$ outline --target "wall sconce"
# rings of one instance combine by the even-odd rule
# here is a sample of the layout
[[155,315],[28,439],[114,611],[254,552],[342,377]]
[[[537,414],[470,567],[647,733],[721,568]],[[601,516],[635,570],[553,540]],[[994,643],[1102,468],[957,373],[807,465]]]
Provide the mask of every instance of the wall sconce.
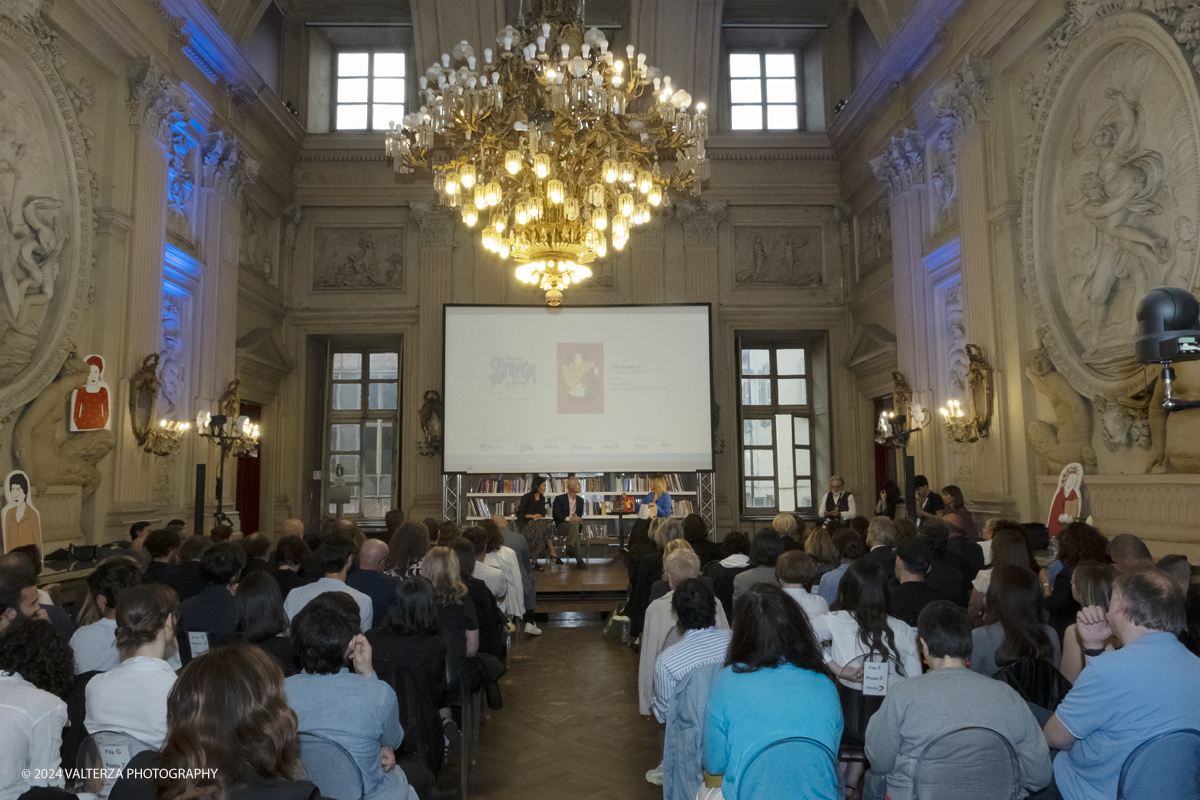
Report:
[[992,369],[984,357],[981,348],[972,344],[966,344],[969,365],[967,374],[969,407],[966,411],[958,400],[951,399],[939,411],[945,421],[947,440],[959,443],[972,443],[988,435],[993,412],[994,390]]
[[190,428],[190,423],[159,419],[157,427],[153,423],[156,413],[157,394],[161,385],[157,375],[160,354],[154,353],[144,358],[142,365],[131,379],[129,402],[131,427],[137,443],[145,452],[164,457],[172,456],[181,446],[184,433]]
[[911,434],[920,430],[927,420],[927,413],[923,407],[918,404],[911,404],[909,408],[913,427],[908,427],[910,416],[889,411],[882,412],[878,423],[875,441],[880,445],[892,448],[906,448]]

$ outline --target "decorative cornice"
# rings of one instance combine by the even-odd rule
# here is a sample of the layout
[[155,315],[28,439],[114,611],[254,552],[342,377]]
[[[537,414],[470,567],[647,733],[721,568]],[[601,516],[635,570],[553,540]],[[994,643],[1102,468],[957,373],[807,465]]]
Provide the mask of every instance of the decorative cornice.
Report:
[[977,123],[988,120],[988,104],[990,100],[990,68],[986,62],[972,59],[968,55],[962,68],[956,76],[936,89],[931,106],[937,118],[949,121],[957,137]]
[[131,116],[131,124],[144,126],[165,145],[169,145],[173,134],[190,120],[190,98],[187,92],[175,82],[148,57],[135,62],[128,74],[129,97],[127,101]]
[[236,197],[244,186],[254,182],[258,176],[260,166],[258,161],[247,156],[234,135],[218,130],[205,135],[202,140],[202,185],[206,188],[214,189],[231,197]]
[[888,145],[884,152],[870,161],[874,175],[886,184],[890,196],[896,196],[923,182],[923,161],[924,137],[918,132],[906,129],[898,136],[891,137]]
[[677,206],[677,214],[682,223],[685,247],[716,247],[718,243],[717,233],[720,222],[725,219],[727,208],[725,202],[709,202],[701,200],[693,203],[682,203]]
[[420,229],[420,243],[422,247],[449,247],[453,245],[454,233],[454,222],[445,208],[439,205],[425,202],[413,202],[409,204],[410,210],[410,218],[418,224]]

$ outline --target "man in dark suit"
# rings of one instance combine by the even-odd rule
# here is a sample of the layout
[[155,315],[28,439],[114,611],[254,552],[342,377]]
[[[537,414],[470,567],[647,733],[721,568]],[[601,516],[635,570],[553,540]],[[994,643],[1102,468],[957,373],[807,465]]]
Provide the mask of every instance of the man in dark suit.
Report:
[[180,547],[180,539],[177,533],[169,529],[158,529],[153,531],[146,537],[144,548],[151,559],[144,573],[144,582],[166,585],[174,589],[180,595],[180,587],[177,586],[180,570],[179,566],[172,562]]
[[914,479],[914,483],[918,515],[917,524],[918,528],[929,522],[939,520],[938,513],[944,509],[944,502],[940,494],[931,492],[928,480],[925,475],[917,475]]
[[[206,584],[204,590],[180,604],[178,635],[180,658],[185,667],[191,658],[199,654],[202,645],[209,649],[227,643],[236,637],[239,618],[239,609],[234,593],[241,574],[240,560],[229,542],[224,542],[213,546],[206,551],[200,561],[200,574]],[[207,643],[198,643],[193,653],[191,633],[202,633],[206,635]]]
[[567,480],[566,492],[555,497],[552,506],[552,515],[560,536],[566,540],[568,555],[574,550],[576,565],[578,569],[587,569],[587,564],[583,561],[580,543],[582,518],[584,514],[584,501],[580,494],[581,484],[578,478],[572,477]]
[[367,595],[371,599],[373,608],[373,622],[376,627],[382,625],[394,602],[396,589],[399,582],[396,578],[384,574],[389,552],[388,544],[378,539],[366,539],[359,552],[359,569],[346,577],[347,585]]
[[213,544],[207,536],[198,536],[194,535],[182,541],[178,553],[179,569],[170,586],[175,589],[181,602],[200,593],[205,588],[205,582],[200,573],[200,562],[203,555]]
[[889,580],[895,577],[895,563],[896,555],[893,546],[895,535],[895,528],[894,523],[890,518],[883,516],[876,516],[871,521],[867,530],[866,542],[870,549],[868,557],[878,563],[885,571]]
[[279,586],[282,595],[285,600],[290,591],[298,586],[305,585],[311,581],[300,575],[300,570],[308,563],[312,556],[311,550],[302,538],[297,535],[284,535],[277,543],[274,556],[275,566],[272,574]]

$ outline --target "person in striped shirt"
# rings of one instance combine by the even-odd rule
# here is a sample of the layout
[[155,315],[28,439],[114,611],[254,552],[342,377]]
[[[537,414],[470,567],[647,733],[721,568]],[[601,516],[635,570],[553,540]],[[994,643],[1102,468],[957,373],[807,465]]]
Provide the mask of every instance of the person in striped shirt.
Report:
[[707,664],[724,661],[731,635],[731,630],[716,627],[715,595],[700,579],[692,578],[683,581],[675,588],[671,603],[678,621],[677,627],[683,636],[682,640],[664,650],[658,657],[655,664],[654,693],[651,710],[659,722],[665,722],[668,706],[677,686],[692,670]]

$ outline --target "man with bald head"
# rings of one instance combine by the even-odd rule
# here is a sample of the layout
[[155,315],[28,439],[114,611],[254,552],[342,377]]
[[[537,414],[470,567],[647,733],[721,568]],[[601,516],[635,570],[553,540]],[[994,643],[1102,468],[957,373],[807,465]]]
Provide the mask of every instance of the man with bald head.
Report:
[[281,536],[287,536],[291,535],[303,538],[305,531],[305,526],[302,520],[292,518],[286,520],[282,523],[281,530]]
[[373,607],[373,618],[375,625],[382,625],[394,601],[398,579],[382,574],[386,568],[389,551],[388,545],[381,540],[372,538],[365,541],[359,551],[359,569],[347,576],[346,581],[347,585],[367,595],[371,599]]

